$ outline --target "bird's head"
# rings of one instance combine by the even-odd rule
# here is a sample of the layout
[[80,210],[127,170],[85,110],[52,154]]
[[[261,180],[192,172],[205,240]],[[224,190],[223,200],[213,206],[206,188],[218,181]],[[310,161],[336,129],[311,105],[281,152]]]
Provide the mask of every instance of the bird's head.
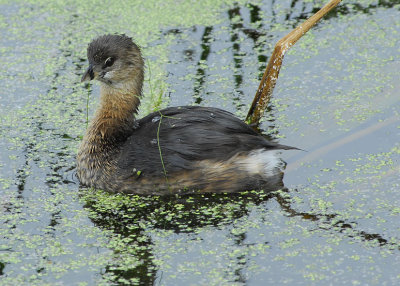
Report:
[[143,74],[144,64],[139,47],[133,42],[131,38],[125,35],[103,35],[93,40],[89,45],[87,49],[87,54],[89,65],[81,80],[82,82],[96,79],[110,87],[115,88],[123,88],[128,86],[133,83],[140,84],[143,80]]

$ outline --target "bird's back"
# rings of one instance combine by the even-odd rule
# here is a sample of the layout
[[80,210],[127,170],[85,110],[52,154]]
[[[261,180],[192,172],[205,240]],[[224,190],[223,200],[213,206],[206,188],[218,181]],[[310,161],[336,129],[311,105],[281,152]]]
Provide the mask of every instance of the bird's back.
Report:
[[[187,192],[199,190],[217,192],[229,192],[263,187],[266,183],[281,184],[282,174],[282,161],[275,156],[276,149],[291,149],[291,147],[280,145],[269,141],[230,113],[216,108],[187,106],[167,108],[150,114],[138,121],[138,126],[133,133],[120,148],[119,155],[117,159],[117,172],[122,181],[133,181],[132,186],[126,186],[127,190],[135,185],[139,189],[141,184],[150,184],[147,192],[162,193],[172,189]],[[152,183],[156,190],[150,192]]]

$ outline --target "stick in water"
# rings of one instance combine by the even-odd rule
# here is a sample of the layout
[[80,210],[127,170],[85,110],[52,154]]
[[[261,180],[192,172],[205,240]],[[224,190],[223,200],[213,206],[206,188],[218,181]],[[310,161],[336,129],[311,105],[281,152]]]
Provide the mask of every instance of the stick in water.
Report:
[[275,47],[261,81],[245,121],[249,124],[255,124],[257,125],[265,110],[270,99],[277,80],[284,56],[287,50],[292,46],[314,25],[324,16],[341,2],[341,0],[332,0],[322,8],[315,14],[308,19],[283,38],[278,41]]

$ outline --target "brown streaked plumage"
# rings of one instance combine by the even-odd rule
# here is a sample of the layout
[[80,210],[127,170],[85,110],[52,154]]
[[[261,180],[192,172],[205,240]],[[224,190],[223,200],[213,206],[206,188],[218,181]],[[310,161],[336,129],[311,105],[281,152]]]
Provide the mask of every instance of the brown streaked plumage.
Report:
[[283,168],[284,163],[274,155],[276,149],[294,149],[291,147],[272,143],[228,112],[216,108],[187,106],[167,108],[150,114],[140,120],[135,118],[140,101],[144,76],[144,64],[139,48],[126,35],[104,35],[92,41],[88,48],[89,67],[82,77],[82,81],[96,79],[100,81],[101,87],[100,91],[101,95],[100,104],[90,124],[79,149],[77,160],[77,175],[83,185],[102,189],[112,192],[165,195],[179,193],[216,192],[233,192],[256,189],[275,190],[282,187]]

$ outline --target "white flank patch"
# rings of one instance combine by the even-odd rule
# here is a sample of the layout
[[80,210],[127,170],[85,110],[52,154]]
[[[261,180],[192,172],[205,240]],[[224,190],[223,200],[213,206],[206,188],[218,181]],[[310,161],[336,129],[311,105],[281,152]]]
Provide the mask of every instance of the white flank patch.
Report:
[[281,172],[284,165],[281,159],[277,155],[278,152],[269,150],[262,149],[258,149],[251,152],[245,158],[241,158],[234,163],[238,164],[248,172],[252,174],[259,174],[265,177],[270,177],[276,175]]

